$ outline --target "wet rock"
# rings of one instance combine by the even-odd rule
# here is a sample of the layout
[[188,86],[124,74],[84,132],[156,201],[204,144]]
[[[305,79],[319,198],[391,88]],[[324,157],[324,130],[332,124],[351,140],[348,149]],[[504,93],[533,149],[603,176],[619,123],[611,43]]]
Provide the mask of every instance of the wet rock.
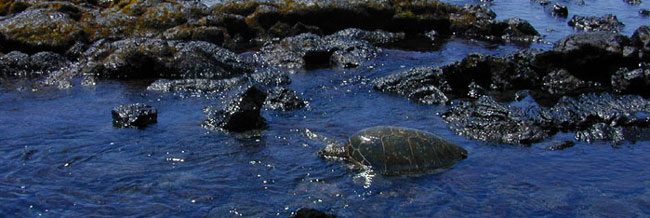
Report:
[[611,85],[614,92],[620,94],[635,94],[637,93],[644,96],[648,96],[650,93],[650,67],[644,64],[641,68],[630,70],[626,68],[622,68],[613,74],[611,80]]
[[315,69],[333,66],[344,68],[354,68],[375,57],[380,50],[365,41],[352,39],[347,37],[335,36],[320,37],[318,35],[306,33],[284,39],[279,42],[273,43],[263,47],[260,54],[262,63],[266,65],[291,69]]
[[470,54],[461,61],[442,67],[419,67],[403,72],[376,79],[373,82],[374,88],[379,91],[408,96],[414,101],[427,104],[434,103],[442,103],[454,98],[465,97],[478,98],[489,90],[496,90],[500,91],[526,89],[532,89],[540,86],[538,74],[532,65],[532,59],[538,51],[524,50],[502,57],[487,56],[478,54]]
[[121,105],[114,108],[111,112],[113,118],[113,122],[114,126],[122,128],[133,127],[143,128],[150,124],[157,123],[157,110],[151,106],[139,103],[134,103],[136,104]]
[[584,141],[590,143],[597,141],[610,141],[615,144],[619,143],[620,141],[624,140],[623,129],[622,127],[617,127],[605,124],[606,123],[597,123],[583,130],[576,132],[575,138],[580,141]]
[[646,9],[640,9],[639,12],[640,15],[643,16],[650,16],[650,10]]
[[532,121],[526,120],[522,113],[519,109],[506,106],[498,103],[490,97],[485,96],[480,98],[474,103],[469,103],[465,102],[457,105],[442,114],[442,117],[456,133],[472,139],[489,142],[511,144],[529,144],[537,142],[549,137],[551,132],[541,128]]
[[226,104],[221,106],[210,106],[204,110],[208,118],[203,123],[203,127],[214,130],[221,130],[237,132],[241,132],[251,130],[265,128],[266,126],[266,120],[261,116],[260,111],[268,94],[259,87],[252,85],[242,91],[242,92],[234,94]]
[[548,150],[554,151],[559,150],[563,150],[575,146],[575,142],[571,141],[564,141],[560,142],[553,142],[547,144],[546,148]]
[[599,90],[603,86],[597,82],[585,81],[579,79],[572,75],[567,71],[563,69],[552,72],[543,77],[543,81],[542,90],[549,94],[557,96],[574,95]]
[[601,17],[591,16],[584,16],[574,15],[568,23],[568,24],[576,29],[589,32],[594,31],[606,31],[619,32],[624,25],[622,22],[618,21],[617,17],[613,15],[609,14]]
[[3,51],[17,50],[29,53],[34,53],[40,51],[54,51],[62,53],[79,40],[83,40],[83,31],[79,24],[66,13],[44,9],[37,9],[33,10],[27,10],[3,20],[0,20],[0,41]]
[[273,86],[286,85],[291,83],[291,80],[287,72],[279,68],[262,68],[260,69],[256,69],[255,73],[250,74],[250,77],[256,82],[268,86]]
[[371,31],[363,30],[356,28],[349,28],[336,32],[331,36],[337,36],[350,38],[359,40],[363,40],[375,45],[394,43],[399,41],[405,39],[406,33],[396,33],[379,30]]
[[562,5],[558,3],[557,3],[552,6],[552,8],[551,13],[555,16],[567,17],[568,15],[568,10],[567,6]]
[[414,90],[407,96],[410,100],[418,103],[430,105],[435,104],[446,104],[450,99],[440,90],[431,84],[430,86],[425,86]]
[[218,93],[227,91],[235,89],[245,85],[249,82],[244,77],[234,77],[236,78],[222,79],[218,80],[206,79],[185,79],[175,80],[161,79],[157,80],[147,87],[147,90],[156,91],[168,92],[173,91],[177,92],[181,91],[185,91],[205,93]]
[[167,40],[136,38],[113,42],[99,41],[86,51],[84,55],[87,59],[83,62],[81,71],[85,74],[94,75],[101,78],[122,79],[163,78],[173,79],[188,78],[203,78],[216,79],[227,78],[246,73],[252,72],[253,67],[252,63],[245,63],[235,54],[214,44],[198,41],[187,42]]
[[292,213],[291,218],[334,218],[337,216],[332,214],[328,214],[319,210],[311,208],[301,208],[296,211]]
[[10,78],[31,79],[45,76],[51,73],[51,72],[59,70],[71,64],[66,58],[58,54],[51,52],[41,52],[31,55],[16,51],[13,51],[0,57],[0,78]]
[[373,88],[379,91],[406,96],[415,101],[426,104],[431,104],[447,102],[447,98],[442,90],[451,91],[451,87],[448,86],[444,78],[442,69],[437,67],[416,67],[400,73],[390,75],[373,80]]
[[269,92],[265,102],[264,103],[264,107],[272,110],[276,110],[287,111],[301,109],[306,106],[306,101],[299,97],[294,90],[291,90],[287,88],[281,87],[274,87],[267,92]]
[[557,69],[564,69],[580,80],[597,82],[601,84],[610,84],[610,75],[621,67],[631,65],[637,62],[636,58],[632,57],[626,57],[624,54],[625,49],[631,45],[629,38],[623,35],[609,32],[591,32],[585,33],[572,34],[558,41],[553,50],[539,54],[535,56],[533,65],[540,68],[543,68],[542,72],[550,72]]
[[619,127],[629,127],[633,126],[640,127],[647,127],[650,123],[650,102],[642,97],[634,95],[628,95],[617,97],[604,93],[599,95],[593,94],[583,94],[576,98],[566,97],[561,98],[555,106],[546,110],[541,110],[533,116],[529,118],[536,121],[536,123],[546,129],[555,129],[566,132],[580,131],[588,128],[598,123],[602,123],[608,126]]

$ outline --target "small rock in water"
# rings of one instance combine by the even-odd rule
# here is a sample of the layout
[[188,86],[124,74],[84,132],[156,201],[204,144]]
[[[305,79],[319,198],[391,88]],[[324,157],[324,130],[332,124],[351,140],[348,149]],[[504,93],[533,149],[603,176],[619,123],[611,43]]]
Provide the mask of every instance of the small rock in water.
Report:
[[112,112],[113,122],[114,126],[121,128],[135,127],[142,128],[146,126],[157,122],[157,110],[151,106],[139,103],[134,103],[136,104],[121,105],[112,109],[111,114]]
[[300,208],[291,215],[291,218],[335,218],[336,216],[337,215],[329,214],[325,213],[319,210],[311,208]]
[[550,145],[545,149],[553,151],[558,150],[563,150],[567,148],[573,147],[575,144],[575,142],[571,141],[564,141],[562,142],[553,142],[549,143]]
[[568,8],[565,6],[558,3],[557,3],[553,5],[552,10],[552,14],[556,16],[559,16],[564,17],[568,16]]
[[650,10],[646,9],[642,9],[639,11],[639,15],[640,14],[643,16],[650,16]]

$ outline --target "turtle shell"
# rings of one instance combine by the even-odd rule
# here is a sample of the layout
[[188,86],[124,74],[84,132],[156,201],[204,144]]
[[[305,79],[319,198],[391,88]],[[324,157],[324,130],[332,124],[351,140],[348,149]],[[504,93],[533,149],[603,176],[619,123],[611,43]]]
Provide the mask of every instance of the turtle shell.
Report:
[[362,165],[371,166],[375,172],[386,175],[396,175],[421,173],[436,169],[449,167],[457,161],[461,160],[467,157],[467,151],[461,147],[445,140],[434,134],[413,129],[398,127],[382,126],[364,129],[350,137],[346,146],[347,155],[351,162],[355,162]]

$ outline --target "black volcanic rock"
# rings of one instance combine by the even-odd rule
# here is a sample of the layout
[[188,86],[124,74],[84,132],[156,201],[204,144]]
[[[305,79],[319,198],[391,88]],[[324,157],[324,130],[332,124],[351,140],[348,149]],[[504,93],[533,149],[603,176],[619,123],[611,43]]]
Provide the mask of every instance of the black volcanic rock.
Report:
[[266,126],[266,120],[261,116],[260,111],[268,94],[259,87],[255,85],[251,85],[240,92],[233,95],[225,105],[219,106],[217,105],[208,107],[204,110],[208,118],[203,123],[203,127],[214,130],[221,130],[237,132],[241,132],[251,130],[265,128]]
[[151,106],[139,103],[134,104],[122,105],[116,107],[112,109],[111,113],[113,118],[113,122],[114,126],[121,128],[133,127],[142,128],[146,126],[157,122],[157,110]]
[[292,213],[291,218],[336,218],[336,215],[330,214],[328,214],[319,210],[311,208],[301,208],[296,211]]
[[281,87],[274,87],[268,91],[268,95],[264,103],[264,107],[273,110],[289,111],[304,108],[306,105],[306,101],[299,97],[294,90],[291,90],[287,88]]
[[87,75],[95,75],[100,78],[123,79],[165,78],[170,79],[200,78],[215,79],[227,78],[254,71],[252,63],[246,63],[235,54],[228,50],[207,42],[196,41],[186,42],[179,41],[139,38],[135,38],[115,42],[99,41],[92,46],[82,55],[87,58],[82,62],[81,72]]
[[523,117],[523,112],[519,109],[506,106],[496,102],[490,97],[485,96],[480,98],[473,103],[461,103],[451,108],[442,114],[442,118],[449,123],[451,129],[460,135],[477,140],[496,143],[517,144],[529,144],[538,142],[550,136],[551,132],[541,127],[534,122]]
[[354,39],[353,38],[334,35],[323,37],[314,34],[306,33],[295,36],[286,38],[280,41],[263,47],[260,54],[261,58],[261,62],[265,65],[291,69],[314,69],[331,67],[331,66],[343,68],[354,68],[375,57],[381,51],[366,41]]
[[54,71],[60,70],[65,67],[71,64],[66,58],[58,54],[51,52],[41,52],[31,55],[16,51],[13,51],[4,55],[0,56],[0,78],[9,78],[30,79],[45,76]]
[[591,16],[584,16],[574,15],[568,23],[568,25],[573,27],[576,29],[589,32],[596,31],[608,31],[619,32],[624,25],[622,22],[618,21],[617,17],[613,15],[609,14],[601,17]]

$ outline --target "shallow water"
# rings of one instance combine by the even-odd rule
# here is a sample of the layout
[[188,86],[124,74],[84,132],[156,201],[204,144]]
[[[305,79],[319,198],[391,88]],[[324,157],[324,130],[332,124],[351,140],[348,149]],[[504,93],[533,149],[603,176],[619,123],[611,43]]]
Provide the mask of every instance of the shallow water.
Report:
[[[179,217],[288,216],[299,207],[313,207],[345,217],[386,217],[475,216],[479,217],[577,216],[630,217],[650,215],[650,150],[649,142],[626,143],[615,149],[607,141],[590,144],[581,143],[562,151],[547,151],[540,145],[525,147],[477,142],[454,134],[437,114],[445,110],[446,106],[425,106],[412,103],[403,98],[374,91],[369,83],[371,79],[422,65],[444,65],[461,59],[469,53],[504,55],[522,47],[511,45],[496,45],[468,40],[453,39],[431,53],[384,49],[382,56],[355,70],[326,69],[292,74],[293,83],[288,86],[310,101],[308,108],[291,112],[262,111],[270,127],[252,136],[207,131],[199,125],[205,117],[201,110],[206,106],[220,103],[216,97],[146,91],[142,84],[102,81],[95,87],[78,86],[64,90],[49,89],[33,90],[5,81],[0,90],[0,194],[0,217],[78,217],[91,215]],[[360,129],[386,124],[410,127],[435,133],[468,149],[469,157],[450,168],[425,175],[392,177],[372,176],[347,168],[345,163],[321,159],[315,153],[326,145],[326,141],[307,138],[309,132],[340,142]],[[503,19],[517,16],[528,20],[552,42],[574,31],[566,25],[567,19],[554,18],[529,1],[497,1],[490,7]],[[571,14],[596,15],[613,12],[626,26],[622,32],[628,36],[640,25],[648,23],[649,19],[638,17],[638,6],[629,6],[621,1],[586,1],[586,6],[576,6],[574,1],[566,1]],[[112,127],[110,111],[115,105],[136,102],[147,103],[159,109],[158,123],[143,129],[120,129]],[[558,135],[547,141],[572,139],[573,133]],[[481,3],[477,1],[449,1],[458,4]],[[532,46],[547,49],[548,45],[536,44]],[[645,1],[640,7],[649,8]]]

